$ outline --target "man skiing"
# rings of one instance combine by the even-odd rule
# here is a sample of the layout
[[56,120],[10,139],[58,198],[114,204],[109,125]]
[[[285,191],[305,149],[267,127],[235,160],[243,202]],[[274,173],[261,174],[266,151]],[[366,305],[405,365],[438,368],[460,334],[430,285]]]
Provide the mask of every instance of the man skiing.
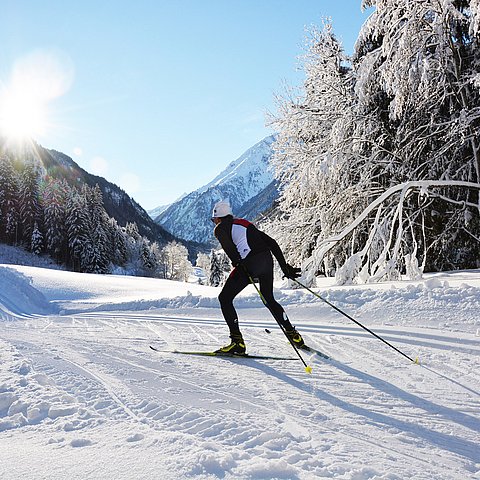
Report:
[[250,221],[234,218],[229,203],[225,201],[220,201],[213,207],[212,220],[215,224],[214,233],[234,267],[221,292],[218,297],[223,315],[230,331],[231,343],[219,349],[216,353],[241,354],[246,354],[246,346],[238,324],[238,316],[233,304],[234,299],[250,282],[250,278],[258,279],[260,284],[260,290],[271,313],[284,329],[286,334],[295,345],[300,349],[304,344],[303,338],[291,324],[282,307],[275,299],[273,295],[273,263],[272,252],[277,260],[286,278],[294,279],[300,277],[300,268],[295,268],[287,263],[277,241],[258,229]]

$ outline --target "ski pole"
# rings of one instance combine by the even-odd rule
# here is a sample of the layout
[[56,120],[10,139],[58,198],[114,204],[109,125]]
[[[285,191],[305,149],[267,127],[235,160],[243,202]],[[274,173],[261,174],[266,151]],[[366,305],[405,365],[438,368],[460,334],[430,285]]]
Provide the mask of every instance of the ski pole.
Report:
[[371,330],[363,325],[352,317],[334,305],[306,286],[296,279],[292,279],[301,286],[334,309],[346,317],[371,334],[375,337],[380,340],[415,364],[419,364],[418,357],[414,360],[406,354],[375,333]]
[[282,331],[289,341],[294,350],[299,358],[303,364],[306,372],[310,374],[312,371],[312,367],[308,366],[298,350],[292,339],[288,336],[284,328],[278,319],[274,315],[272,310],[268,304],[265,298],[249,273],[245,269],[245,273],[246,273],[250,282],[254,287],[259,295],[263,303],[267,308],[270,312],[276,321]]

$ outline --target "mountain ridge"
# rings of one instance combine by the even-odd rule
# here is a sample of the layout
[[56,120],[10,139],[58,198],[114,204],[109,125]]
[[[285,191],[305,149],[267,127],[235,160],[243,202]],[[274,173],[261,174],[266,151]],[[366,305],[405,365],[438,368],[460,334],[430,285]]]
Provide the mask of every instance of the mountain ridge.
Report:
[[213,179],[203,186],[177,200],[155,218],[155,222],[159,224],[172,234],[185,240],[211,245],[214,241],[210,219],[213,205],[218,201],[225,200],[230,202],[234,214],[254,218],[263,211],[269,208],[278,196],[278,190],[270,165],[272,154],[272,145],[275,140],[275,136],[271,135],[257,143],[232,162]]
[[18,161],[23,161],[29,158],[35,158],[44,170],[44,174],[57,179],[63,179],[73,186],[80,186],[84,183],[91,187],[98,184],[102,193],[104,207],[108,215],[116,219],[119,225],[125,226],[127,222],[135,222],[141,235],[146,237],[152,242],[156,241],[162,246],[171,241],[177,241],[185,244],[189,251],[191,259],[195,258],[197,253],[203,250],[202,246],[192,242],[185,242],[173,235],[151,219],[146,210],[131,197],[120,187],[104,178],[90,173],[78,165],[71,157],[60,151],[46,148],[35,142],[30,145],[25,145],[13,147],[8,144],[5,138],[0,137],[0,154],[13,154]]

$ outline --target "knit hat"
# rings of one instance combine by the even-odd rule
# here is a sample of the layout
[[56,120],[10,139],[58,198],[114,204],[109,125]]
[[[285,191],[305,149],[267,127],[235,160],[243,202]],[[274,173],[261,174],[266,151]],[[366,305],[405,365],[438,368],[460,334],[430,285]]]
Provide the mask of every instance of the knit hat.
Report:
[[217,203],[214,206],[212,214],[212,218],[219,218],[224,217],[228,215],[233,215],[232,212],[230,205],[228,201],[221,201]]

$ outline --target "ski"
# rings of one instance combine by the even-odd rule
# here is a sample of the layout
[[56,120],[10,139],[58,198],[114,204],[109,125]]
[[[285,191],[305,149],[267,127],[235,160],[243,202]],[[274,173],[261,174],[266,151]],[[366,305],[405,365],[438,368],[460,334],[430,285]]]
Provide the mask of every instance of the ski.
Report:
[[298,360],[290,357],[280,357],[264,355],[237,354],[231,354],[219,352],[199,351],[183,351],[173,350],[169,351],[165,350],[161,350],[153,346],[150,346],[151,349],[157,352],[164,353],[170,353],[186,355],[200,356],[213,357],[236,358],[241,358],[263,360]]
[[[324,353],[318,350],[308,346],[305,344],[302,346],[297,348],[300,350],[304,350],[315,354],[324,359],[331,359],[331,357],[330,357]],[[266,333],[270,334],[272,332],[267,328],[264,329]]]
[[318,350],[313,348],[306,345],[302,345],[304,346],[299,347],[299,349],[304,350],[317,355],[324,359],[330,359],[330,357],[324,353]]

